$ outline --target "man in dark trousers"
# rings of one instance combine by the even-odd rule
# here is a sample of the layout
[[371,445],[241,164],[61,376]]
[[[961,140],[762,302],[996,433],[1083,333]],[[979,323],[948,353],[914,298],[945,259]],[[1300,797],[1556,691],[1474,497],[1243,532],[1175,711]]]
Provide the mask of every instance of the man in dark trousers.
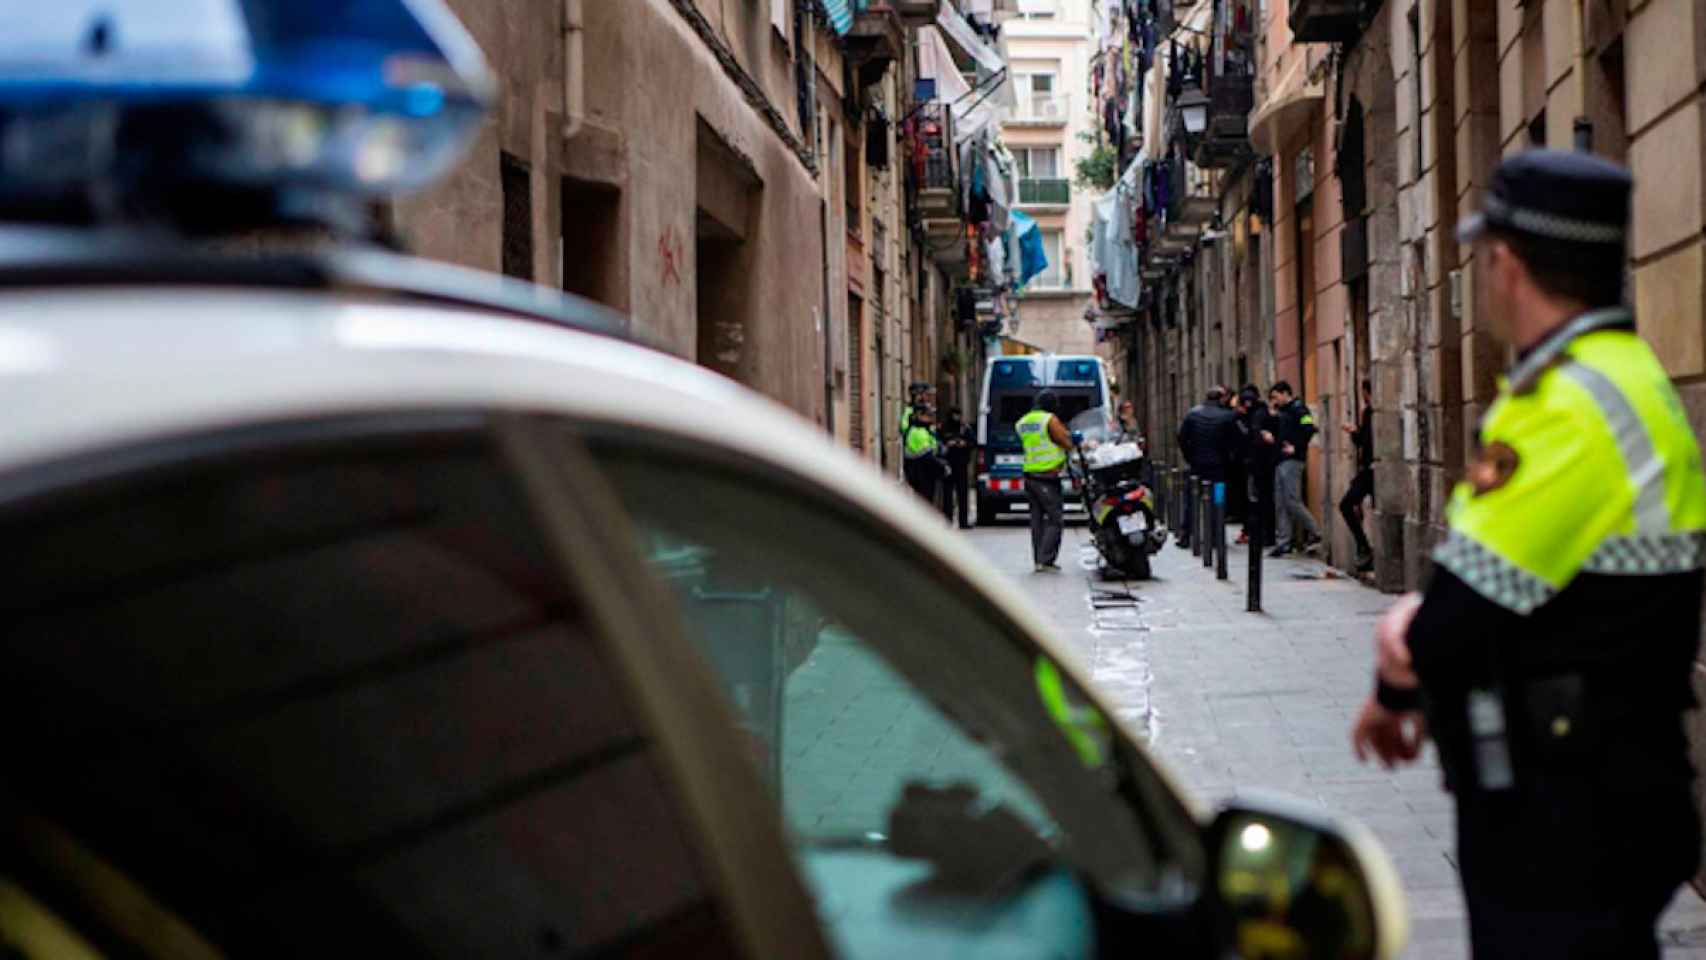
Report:
[[[1227,470],[1234,457],[1238,435],[1235,423],[1236,415],[1226,404],[1227,390],[1220,385],[1208,389],[1204,402],[1192,408],[1181,423],[1177,436],[1179,447],[1193,474],[1200,480],[1222,483],[1226,480]],[[1180,547],[1188,547],[1194,526],[1197,496],[1193,490],[1185,499],[1184,524],[1178,535]]]
[[1238,395],[1230,395],[1228,405],[1233,415],[1230,456],[1227,469],[1226,492],[1226,522],[1230,525],[1246,524],[1249,510],[1248,481],[1249,474],[1247,425],[1243,399]]
[[1363,501],[1374,496],[1374,485],[1372,469],[1374,457],[1372,425],[1372,392],[1371,381],[1364,379],[1361,384],[1361,409],[1357,424],[1346,423],[1342,427],[1350,437],[1355,448],[1357,471],[1338,506],[1357,545],[1356,570],[1360,573],[1371,571],[1374,564],[1371,545],[1363,529]]
[[1032,409],[1015,424],[1023,449],[1024,485],[1029,512],[1034,568],[1038,573],[1060,571],[1057,561],[1064,527],[1061,473],[1067,468],[1069,453],[1074,447],[1071,435],[1058,415],[1059,397],[1051,390],[1044,389],[1037,394]]
[[1656,921],[1698,865],[1702,843],[1684,717],[1697,702],[1691,685],[1706,582],[1706,488],[1697,441],[1670,377],[1622,304],[1631,180],[1625,169],[1587,153],[1531,150],[1502,161],[1458,236],[1475,251],[1479,313],[1518,356],[1478,429],[1478,453],[1450,498],[1448,538],[1435,549],[1427,592],[1399,600],[1376,627],[1377,685],[1352,730],[1356,751],[1388,764],[1416,759],[1424,732],[1433,739],[1456,810],[1458,861],[1476,958],[1658,960]]
[[1323,541],[1319,526],[1304,502],[1304,471],[1308,447],[1316,432],[1313,416],[1308,407],[1295,397],[1289,383],[1281,380],[1269,390],[1269,399],[1277,425],[1264,434],[1264,442],[1277,447],[1278,458],[1275,469],[1274,494],[1277,517],[1276,544],[1269,555],[1277,559],[1293,552],[1294,528],[1302,530],[1305,552],[1314,553]]
[[969,489],[970,462],[975,446],[975,438],[965,423],[959,408],[950,408],[938,432],[938,436],[944,446],[949,471],[945,481],[942,498],[944,515],[950,520],[954,519],[957,505],[958,525],[961,529],[970,529],[968,495]]
[[1240,535],[1238,542],[1247,543],[1253,522],[1261,524],[1261,548],[1272,547],[1276,541],[1276,516],[1274,498],[1274,470],[1278,454],[1277,446],[1265,441],[1264,436],[1271,436],[1278,425],[1257,386],[1249,383],[1241,391],[1243,426],[1244,454],[1247,476],[1249,510],[1244,531]]

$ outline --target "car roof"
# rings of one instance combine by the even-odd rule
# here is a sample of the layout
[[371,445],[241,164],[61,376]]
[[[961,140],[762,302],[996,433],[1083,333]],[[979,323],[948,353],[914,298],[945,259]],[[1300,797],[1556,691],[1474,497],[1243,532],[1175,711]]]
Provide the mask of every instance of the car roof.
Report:
[[0,288],[0,406],[8,412],[6,430],[0,432],[0,482],[35,465],[148,441],[255,424],[351,414],[480,409],[559,413],[571,418],[709,443],[838,494],[893,528],[978,589],[990,604],[1024,629],[1089,691],[1088,675],[1071,644],[1057,637],[1016,588],[963,539],[948,532],[938,514],[867,460],[828,441],[822,429],[791,410],[702,367],[613,336],[523,320],[472,306],[315,290],[118,284],[88,288],[59,285]]

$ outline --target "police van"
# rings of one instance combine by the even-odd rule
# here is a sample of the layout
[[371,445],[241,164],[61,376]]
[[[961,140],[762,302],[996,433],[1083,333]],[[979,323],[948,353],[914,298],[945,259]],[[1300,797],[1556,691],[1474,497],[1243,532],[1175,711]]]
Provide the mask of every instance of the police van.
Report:
[[[1088,409],[1099,408],[1112,413],[1113,407],[1106,368],[1102,358],[1091,355],[1036,354],[998,357],[989,362],[983,382],[978,422],[977,513],[979,524],[987,524],[1026,502],[1023,487],[1023,451],[1016,428],[1017,421],[1033,408],[1036,396],[1044,389],[1054,390],[1060,401],[1058,415],[1065,424]],[[1063,482],[1069,502],[1078,490],[1069,476]]]

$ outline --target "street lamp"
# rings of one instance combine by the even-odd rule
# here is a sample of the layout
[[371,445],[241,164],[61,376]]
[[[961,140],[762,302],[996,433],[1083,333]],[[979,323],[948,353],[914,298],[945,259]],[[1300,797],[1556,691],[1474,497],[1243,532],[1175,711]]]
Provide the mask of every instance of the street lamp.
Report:
[[1177,106],[1185,132],[1190,135],[1199,135],[1206,130],[1210,100],[1200,89],[1193,89],[1179,97]]

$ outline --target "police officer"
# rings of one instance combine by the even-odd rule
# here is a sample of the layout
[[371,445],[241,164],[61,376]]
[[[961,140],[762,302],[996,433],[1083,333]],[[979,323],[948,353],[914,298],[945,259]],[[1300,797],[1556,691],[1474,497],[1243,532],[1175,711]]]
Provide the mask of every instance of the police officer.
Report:
[[1500,164],[1478,212],[1459,227],[1461,241],[1474,243],[1481,310],[1519,355],[1480,427],[1478,456],[1451,497],[1449,538],[1433,553],[1434,571],[1426,593],[1399,601],[1376,628],[1378,684],[1352,731],[1356,751],[1390,764],[1415,759],[1424,733],[1433,737],[1456,806],[1459,861],[1476,957],[1658,957],[1655,923],[1673,894],[1697,866],[1701,840],[1682,716],[1693,704],[1690,665],[1700,637],[1706,509],[1699,450],[1665,370],[1636,330],[1621,297],[1631,180],[1625,169],[1586,154],[1530,150]]
[[936,393],[934,387],[925,382],[919,381],[910,384],[908,390],[909,399],[903,406],[900,414],[899,423],[901,435],[904,437],[910,428],[913,411],[920,405],[933,409],[936,401]]
[[1024,481],[1030,524],[1035,572],[1051,572],[1060,570],[1057,562],[1064,526],[1061,474],[1067,463],[1067,451],[1073,446],[1070,433],[1057,415],[1059,398],[1052,390],[1042,390],[1035,397],[1033,409],[1017,421],[1016,428],[1022,444]]
[[910,487],[933,506],[936,502],[937,487],[941,472],[939,460],[940,449],[931,408],[921,403],[912,407],[903,436],[904,476]]

